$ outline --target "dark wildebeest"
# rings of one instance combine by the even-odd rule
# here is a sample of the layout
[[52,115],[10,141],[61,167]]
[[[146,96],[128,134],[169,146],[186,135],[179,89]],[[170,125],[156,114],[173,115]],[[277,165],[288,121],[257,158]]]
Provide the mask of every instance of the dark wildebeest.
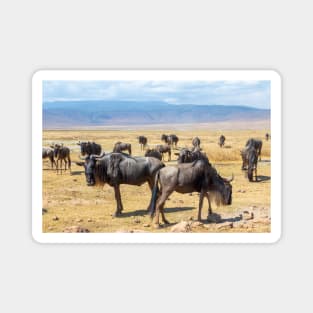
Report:
[[164,134],[161,136],[161,140],[168,144],[168,145],[177,147],[177,142],[178,144],[179,139],[175,134],[167,135]]
[[158,150],[154,149],[147,149],[145,153],[145,157],[154,157],[160,160],[161,161],[162,159],[162,155]]
[[52,169],[54,164],[56,168],[56,163],[54,159],[54,150],[51,148],[42,148],[42,159],[50,158],[48,159],[50,160]]
[[260,161],[261,159],[262,142],[262,140],[258,140],[253,138],[251,138],[246,142],[246,146],[244,147],[248,148],[251,147],[251,146],[255,148],[259,158]]
[[141,151],[142,149],[143,151],[146,146],[148,141],[146,137],[144,136],[139,136],[138,139],[139,143],[141,147]]
[[[120,191],[120,185],[124,184],[140,186],[148,181],[149,186],[152,192],[156,174],[164,165],[162,162],[153,157],[132,157],[123,153],[110,153],[97,156],[92,155],[84,157],[85,162],[77,162],[76,164],[84,167],[85,171],[86,181],[88,186],[103,185],[107,182],[114,189],[117,206],[114,216],[118,216],[122,213],[123,208]],[[149,204],[148,211],[151,209]]]
[[166,144],[168,145],[158,145],[155,147],[155,151],[156,150],[160,153],[161,153],[162,157],[162,161],[164,158],[164,154],[167,153],[168,153],[168,161],[171,161],[171,149],[170,145]]
[[258,157],[258,153],[256,149],[252,146],[248,146],[250,147],[245,147],[244,150],[241,151],[242,161],[242,170],[248,169],[246,170],[248,170],[247,174],[249,181],[253,181],[253,171],[255,174],[255,181],[257,181],[257,169]]
[[91,142],[87,141],[89,142],[80,142],[76,143],[80,146],[81,154],[82,156],[94,154],[95,155],[100,155],[101,153],[101,145],[94,143],[96,142]]
[[202,160],[197,160],[192,163],[180,164],[176,167],[170,166],[163,168],[157,173],[151,199],[151,205],[152,211],[149,213],[153,216],[154,212],[155,214],[154,226],[159,227],[159,215],[161,212],[162,219],[165,224],[169,223],[165,218],[163,209],[166,201],[171,194],[175,191],[182,194],[196,192],[200,192],[198,215],[198,220],[201,220],[201,213],[204,196],[208,199],[209,208],[208,213],[208,218],[212,213],[210,196],[214,198],[217,205],[230,205],[232,201],[232,187],[230,183],[233,178],[229,180],[221,177],[208,161],[209,160],[200,159]]
[[199,147],[200,147],[200,139],[197,137],[196,137],[192,139],[192,144],[194,148]]
[[56,160],[56,169],[58,174],[59,168],[59,161],[60,163],[60,169],[62,175],[62,161],[64,161],[65,167],[64,169],[66,170],[68,164],[68,168],[71,172],[71,166],[70,149],[67,147],[63,146],[63,144],[55,144],[55,145],[50,147],[54,149],[54,156]]
[[203,153],[202,153],[200,148],[198,147],[197,147],[192,150],[191,150],[187,148],[180,149],[180,152],[178,153],[173,153],[178,156],[178,160],[177,158],[178,164],[185,163],[190,163],[196,160],[201,159],[207,159],[207,156]]
[[118,142],[116,143],[115,144],[113,150],[114,153],[120,153],[124,151],[128,151],[129,155],[133,154],[132,153],[131,148],[131,144],[127,143]]
[[266,133],[265,137],[266,141],[268,141],[270,137],[270,134],[268,133]]
[[224,135],[221,135],[219,138],[219,146],[222,148],[224,146],[225,142],[226,139]]

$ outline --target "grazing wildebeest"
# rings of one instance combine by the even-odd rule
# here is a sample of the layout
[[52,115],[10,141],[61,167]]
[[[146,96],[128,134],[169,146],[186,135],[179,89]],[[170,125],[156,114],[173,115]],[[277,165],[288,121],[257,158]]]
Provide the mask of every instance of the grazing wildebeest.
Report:
[[79,142],[76,144],[80,146],[81,154],[82,156],[94,154],[95,155],[100,155],[101,153],[101,145],[94,143],[96,142],[91,142],[87,141],[89,142]]
[[60,169],[62,175],[62,161],[64,161],[65,167],[64,169],[66,170],[68,164],[68,168],[71,172],[71,166],[70,149],[67,147],[63,146],[63,144],[55,144],[55,145],[50,147],[54,149],[54,156],[56,160],[56,169],[58,174],[59,168],[59,161],[60,163]]
[[197,137],[196,137],[192,139],[192,144],[194,148],[199,147],[200,147],[200,139]]
[[128,151],[129,155],[133,154],[132,153],[131,148],[131,144],[128,143],[116,142],[113,149],[113,152],[118,153],[120,153],[124,151]]
[[158,150],[154,149],[147,149],[145,153],[145,157],[154,157],[160,160],[161,161],[162,159],[162,155]]
[[144,136],[139,136],[138,139],[139,143],[141,147],[141,151],[142,149],[143,151],[146,146],[148,141],[146,137]]
[[226,139],[224,135],[221,135],[219,138],[219,146],[222,148],[224,146],[225,142]]
[[163,141],[168,144],[168,145],[177,147],[177,142],[178,144],[179,138],[174,134],[168,135],[162,134],[161,139]]
[[255,181],[257,181],[257,169],[258,157],[258,153],[256,149],[252,146],[248,146],[250,147],[246,147],[241,151],[242,161],[243,161],[242,166],[242,170],[248,169],[246,170],[248,170],[247,174],[249,181],[253,181],[253,171],[255,174]]
[[42,159],[44,159],[49,158],[51,165],[51,166],[53,170],[53,166],[54,164],[56,168],[56,163],[54,159],[54,150],[51,148],[42,148]]
[[164,158],[164,154],[167,153],[168,153],[168,161],[171,161],[171,149],[170,145],[166,144],[168,145],[158,145],[155,147],[155,151],[156,150],[160,153],[161,153],[162,157],[162,161]]
[[268,133],[266,133],[265,137],[266,141],[268,141],[270,137],[270,134]]
[[258,140],[253,138],[251,138],[246,142],[246,146],[244,147],[248,148],[252,146],[255,148],[259,158],[260,161],[261,159],[262,142],[262,140]]
[[[148,181],[149,186],[152,192],[156,174],[164,165],[162,162],[153,157],[132,157],[123,153],[110,153],[99,156],[90,155],[83,158],[85,162],[76,162],[77,165],[84,166],[87,185],[90,186],[109,184],[114,189],[117,206],[114,216],[118,216],[122,213],[123,209],[120,191],[120,185],[124,184],[140,186]],[[149,203],[148,211],[151,209]]]
[[164,205],[169,196],[175,191],[182,194],[196,192],[200,192],[198,215],[198,220],[201,220],[201,213],[204,196],[208,199],[209,208],[208,213],[208,218],[212,213],[210,196],[214,198],[217,205],[230,205],[232,201],[232,187],[230,183],[233,178],[229,180],[221,177],[207,160],[200,159],[195,161],[192,163],[180,164],[176,167],[170,166],[162,168],[156,175],[155,182],[152,193],[151,204],[152,211],[150,213],[152,217],[155,212],[154,226],[159,228],[159,215],[161,212],[162,219],[165,224],[169,223],[166,219],[163,211]]
[[207,159],[207,156],[203,153],[202,153],[200,148],[198,147],[197,147],[192,150],[191,150],[187,148],[180,149],[180,152],[178,153],[173,153],[178,156],[178,160],[177,158],[178,164],[185,163],[190,163],[196,160],[201,159]]

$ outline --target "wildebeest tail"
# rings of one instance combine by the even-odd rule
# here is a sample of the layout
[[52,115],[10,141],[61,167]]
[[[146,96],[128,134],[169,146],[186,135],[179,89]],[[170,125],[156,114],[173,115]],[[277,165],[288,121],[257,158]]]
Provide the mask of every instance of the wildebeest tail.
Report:
[[155,214],[156,206],[156,202],[158,197],[159,189],[159,185],[158,187],[159,180],[160,170],[159,170],[156,175],[155,178],[154,186],[153,186],[151,199],[150,204],[150,216],[152,216]]

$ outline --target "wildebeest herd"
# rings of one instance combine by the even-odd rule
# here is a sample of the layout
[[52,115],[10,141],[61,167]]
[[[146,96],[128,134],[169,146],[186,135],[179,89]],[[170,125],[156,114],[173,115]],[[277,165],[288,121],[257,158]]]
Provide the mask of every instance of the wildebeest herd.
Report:
[[[103,185],[107,184],[114,188],[116,203],[116,209],[114,216],[118,217],[122,214],[123,208],[120,186],[122,184],[139,186],[147,182],[151,191],[151,199],[147,210],[154,219],[154,226],[159,228],[159,217],[160,213],[164,224],[168,223],[164,213],[165,202],[174,191],[182,194],[195,192],[199,193],[198,214],[198,220],[201,220],[201,212],[204,198],[208,199],[208,218],[212,213],[211,201],[214,199],[217,205],[230,205],[232,201],[232,188],[231,181],[235,178],[223,178],[211,164],[206,153],[202,150],[200,138],[196,137],[192,139],[191,148],[180,148],[177,144],[179,139],[175,134],[167,135],[163,134],[160,139],[166,143],[150,147],[146,136],[137,137],[139,145],[144,152],[144,156],[132,156],[131,143],[116,142],[113,146],[112,152],[104,152],[99,144],[92,142],[78,142],[82,161],[74,162],[84,168],[87,186]],[[250,137],[241,151],[242,163],[242,170],[247,170],[248,181],[253,181],[253,172],[257,182],[257,162],[261,159],[262,141]],[[43,148],[43,158],[49,158],[51,167],[55,166],[57,173],[62,172],[62,165],[64,161],[64,170],[71,169],[70,149],[62,144],[54,144],[47,148]],[[176,165],[166,166],[163,162],[164,154],[168,154],[168,162],[171,159],[173,149],[178,160]],[[226,138],[222,134],[218,140],[218,145],[223,148]]]

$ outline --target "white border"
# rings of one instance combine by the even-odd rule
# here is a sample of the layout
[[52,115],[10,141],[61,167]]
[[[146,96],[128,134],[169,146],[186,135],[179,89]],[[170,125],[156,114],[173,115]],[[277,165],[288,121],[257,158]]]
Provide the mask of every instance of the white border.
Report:
[[[273,243],[279,240],[281,235],[281,107],[281,77],[275,70],[40,70],[33,75],[32,82],[32,234],[35,241],[42,243]],[[271,233],[74,233],[42,233],[42,162],[41,158],[42,138],[42,84],[43,80],[271,80],[271,86]]]

